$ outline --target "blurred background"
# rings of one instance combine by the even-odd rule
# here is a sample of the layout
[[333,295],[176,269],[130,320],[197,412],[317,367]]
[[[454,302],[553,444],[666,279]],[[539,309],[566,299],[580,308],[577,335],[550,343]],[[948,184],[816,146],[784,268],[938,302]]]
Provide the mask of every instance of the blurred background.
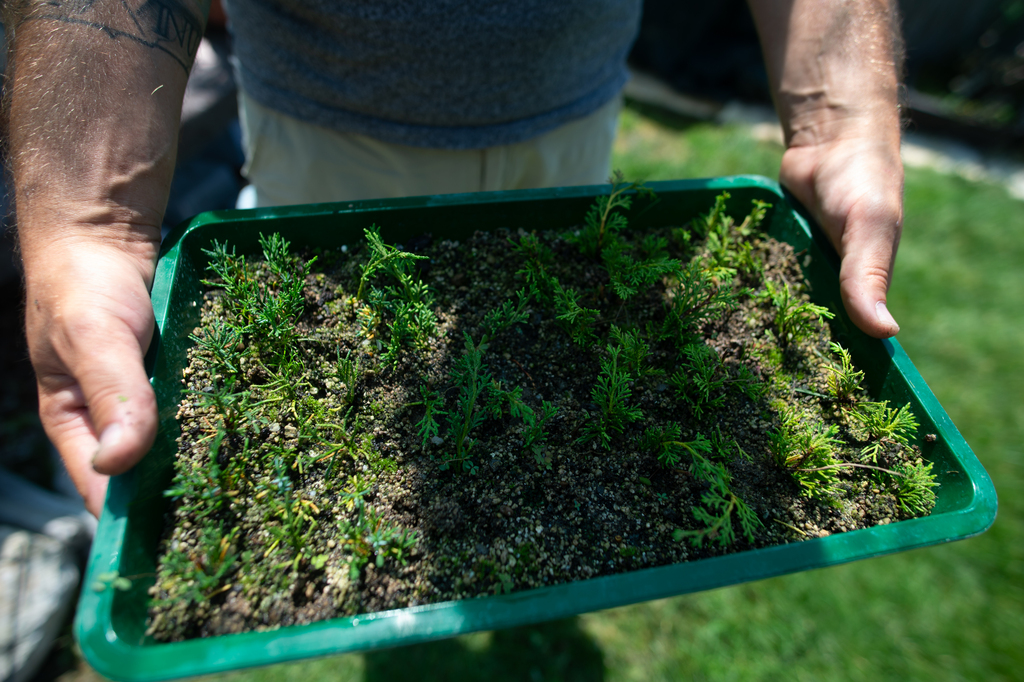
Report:
[[[996,483],[1001,510],[991,531],[970,540],[802,574],[590,614],[556,622],[365,655],[351,655],[222,676],[234,680],[400,680],[412,670],[423,680],[676,680],[681,679],[1024,680],[1024,266],[1024,0],[900,0],[906,44],[905,228],[889,305],[901,326],[900,341]],[[630,59],[634,74],[620,122],[614,165],[632,179],[652,180],[757,173],[776,178],[783,147],[752,22],[743,0],[708,2],[646,0],[642,31]],[[93,525],[75,500],[35,416],[35,385],[22,334],[22,291],[7,210],[0,247],[0,583],[0,681],[101,680],[78,656],[68,622]],[[198,56],[183,110],[179,161],[165,227],[205,210],[235,207],[244,184],[228,35],[216,17]],[[45,596],[32,601],[31,586],[45,584]]]

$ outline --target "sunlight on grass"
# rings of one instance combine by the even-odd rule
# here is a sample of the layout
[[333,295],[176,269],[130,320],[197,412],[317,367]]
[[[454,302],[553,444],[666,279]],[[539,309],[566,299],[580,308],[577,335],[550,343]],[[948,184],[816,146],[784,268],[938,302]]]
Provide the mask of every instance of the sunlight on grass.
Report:
[[688,122],[666,116],[658,116],[657,120],[643,115],[635,109],[627,107],[621,115],[619,134],[613,151],[613,167],[622,171],[628,179],[646,181],[744,174],[760,174],[776,180],[783,150],[779,145],[753,142],[742,127]]
[[[311,682],[342,680],[528,680],[852,680],[1019,680],[1024,664],[1024,482],[1024,320],[1024,204],[1010,198],[1001,188],[913,169],[907,173],[905,233],[889,305],[903,329],[899,339],[996,482],[1001,510],[993,530],[975,539],[842,566],[627,607],[546,624],[363,655],[354,655],[223,676],[233,681],[284,680]],[[650,118],[629,107],[623,113],[614,164],[632,179],[659,179],[757,173],[776,178],[782,147],[751,140],[741,129]]]

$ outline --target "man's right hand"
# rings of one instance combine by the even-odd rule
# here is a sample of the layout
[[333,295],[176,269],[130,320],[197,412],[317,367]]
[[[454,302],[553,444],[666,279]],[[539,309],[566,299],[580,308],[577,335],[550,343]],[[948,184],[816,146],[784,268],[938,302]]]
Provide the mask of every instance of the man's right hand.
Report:
[[897,93],[902,57],[895,0],[865,0],[858,2],[821,2],[817,0],[749,0],[763,45],[766,64],[778,112],[785,132],[787,149],[780,168],[780,179],[821,223],[841,259],[840,286],[843,303],[853,322],[867,334],[881,339],[894,335],[900,329],[886,308],[886,295],[901,234],[903,170],[900,158],[900,119]]
[[143,355],[152,337],[154,321],[149,295],[160,238],[160,226],[174,169],[181,106],[191,64],[203,32],[209,0],[178,0],[166,4],[143,0],[18,0],[2,4],[13,57],[8,64],[9,140],[18,235],[26,282],[26,327],[31,358],[37,374],[42,424],[61,454],[90,511],[97,515],[102,507],[107,475],[124,472],[140,459],[154,441],[157,424],[155,398],[143,368]]
[[69,230],[59,239],[42,243],[36,239],[22,245],[26,276],[26,328],[30,353],[37,377],[41,417],[46,433],[60,452],[71,476],[92,514],[100,514],[109,475],[125,472],[145,454],[155,438],[157,421],[155,397],[143,367],[143,357],[155,327],[149,295],[160,230],[93,226]]

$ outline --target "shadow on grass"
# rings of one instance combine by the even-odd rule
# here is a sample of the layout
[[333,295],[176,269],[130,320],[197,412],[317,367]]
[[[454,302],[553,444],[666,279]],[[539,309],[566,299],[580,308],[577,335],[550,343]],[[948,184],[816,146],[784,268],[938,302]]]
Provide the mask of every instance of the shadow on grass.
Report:
[[605,666],[602,652],[595,641],[580,628],[578,617],[553,622],[498,631],[486,635],[486,644],[478,649],[469,644],[472,640],[461,638],[367,654],[365,658],[365,682],[380,682],[409,679],[411,675],[424,682],[432,680],[485,680],[489,682],[508,680],[597,682],[605,679]]

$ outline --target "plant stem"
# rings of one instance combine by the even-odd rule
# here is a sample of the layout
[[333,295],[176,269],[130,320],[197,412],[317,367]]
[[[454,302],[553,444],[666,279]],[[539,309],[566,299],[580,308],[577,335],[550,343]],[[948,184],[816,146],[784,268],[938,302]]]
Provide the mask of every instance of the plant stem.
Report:
[[892,470],[881,467],[863,464],[851,463],[841,463],[826,466],[811,468],[794,468],[793,471],[808,472],[820,471],[838,468],[859,468],[875,470],[899,477],[905,477],[905,475]]

